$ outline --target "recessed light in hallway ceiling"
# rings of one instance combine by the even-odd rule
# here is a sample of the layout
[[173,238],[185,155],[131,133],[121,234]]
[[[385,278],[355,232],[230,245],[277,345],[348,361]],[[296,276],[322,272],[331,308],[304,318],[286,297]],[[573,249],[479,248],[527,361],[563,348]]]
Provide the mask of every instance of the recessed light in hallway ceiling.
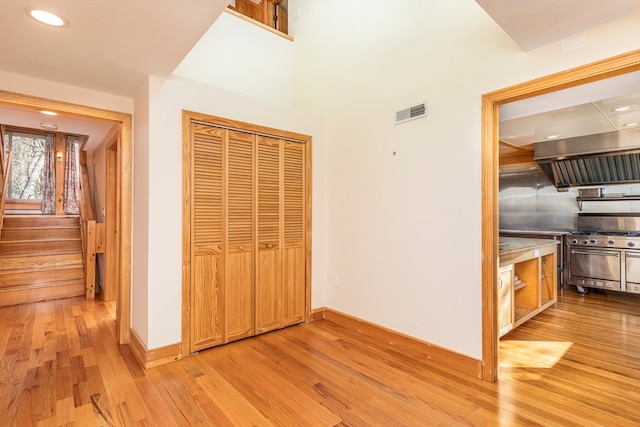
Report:
[[28,8],[26,11],[31,17],[44,24],[56,27],[68,26],[68,21],[62,17],[51,12],[45,11],[46,10]]

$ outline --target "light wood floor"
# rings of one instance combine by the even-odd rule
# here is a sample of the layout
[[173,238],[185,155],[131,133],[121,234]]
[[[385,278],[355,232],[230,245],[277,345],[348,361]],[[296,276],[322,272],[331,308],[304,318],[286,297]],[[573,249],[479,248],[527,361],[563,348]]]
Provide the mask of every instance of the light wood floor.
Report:
[[433,366],[416,354],[399,354],[392,346],[325,321],[291,328],[208,350],[185,359],[145,371],[138,366],[127,346],[116,346],[113,305],[98,301],[88,301],[78,298],[0,308],[0,426],[212,426],[217,425],[250,426],[451,426],[468,425],[613,426],[640,425],[640,296],[610,293],[579,296],[571,288],[562,294],[558,304],[504,337],[501,342],[501,378],[495,385],[461,375],[446,367]]

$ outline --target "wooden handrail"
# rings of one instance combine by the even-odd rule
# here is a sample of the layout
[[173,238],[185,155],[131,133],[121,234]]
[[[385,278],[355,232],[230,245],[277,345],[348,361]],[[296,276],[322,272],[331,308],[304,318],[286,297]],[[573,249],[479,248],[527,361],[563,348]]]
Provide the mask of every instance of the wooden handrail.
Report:
[[5,208],[6,194],[10,173],[12,154],[9,150],[6,160],[6,164],[3,165],[3,169],[1,178],[2,180],[2,184],[0,196],[0,237],[1,235],[3,226],[3,222],[5,214]]
[[85,281],[85,298],[90,299],[95,298],[96,266],[96,260],[97,248],[100,248],[102,253],[104,250],[104,243],[97,239],[104,239],[104,223],[96,223],[94,211],[91,200],[91,193],[89,183],[86,161],[86,151],[80,151],[80,188],[79,215],[81,226],[81,232]]
[[4,139],[5,135],[5,125],[0,125],[0,182],[2,186],[0,189],[0,236],[1,236],[5,211],[5,206],[6,194],[10,172],[12,153],[9,151],[5,160],[5,143]]

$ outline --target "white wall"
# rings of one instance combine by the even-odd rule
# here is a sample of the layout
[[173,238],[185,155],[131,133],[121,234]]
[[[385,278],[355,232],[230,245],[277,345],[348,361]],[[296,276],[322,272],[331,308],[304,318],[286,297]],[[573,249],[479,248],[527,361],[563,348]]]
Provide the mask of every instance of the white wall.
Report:
[[[151,124],[149,103],[150,99],[150,90],[148,86],[136,95],[135,104],[132,163],[133,167],[132,214],[132,256],[131,273],[132,277],[131,302],[131,326],[141,340],[146,344],[148,349],[155,348],[148,345],[150,325],[149,312],[149,294],[150,290],[149,277],[155,266],[149,264],[150,259],[149,252],[151,244],[149,240],[151,215],[156,213],[150,211],[150,198],[149,194],[151,182],[150,172],[151,168],[150,157],[151,146],[150,142]],[[173,222],[179,222],[179,217],[175,217]],[[176,342],[165,341],[162,345]],[[170,336],[177,326],[169,331]]]
[[129,98],[123,97],[67,85],[6,72],[0,70],[0,90],[8,91],[17,93],[66,102],[125,113],[133,113],[133,100]]
[[242,93],[277,104],[290,105],[292,100],[293,44],[290,40],[265,30],[254,24],[228,13],[223,13],[174,71],[174,75]]
[[[294,39],[294,104],[318,111],[327,118],[327,204],[326,279],[338,274],[341,285],[313,283],[326,288],[328,306],[478,359],[482,349],[481,334],[481,94],[634,49],[640,48],[639,15],[587,33],[588,47],[562,56],[558,43],[524,54],[474,1],[371,1],[365,2],[351,1],[289,0],[290,16],[298,9],[301,17],[289,26]],[[392,122],[394,110],[427,99],[429,117],[396,126]]]
[[[135,147],[134,225],[135,229],[133,258],[134,278],[134,300],[133,327],[149,349],[176,343],[181,340],[182,204],[182,109],[305,134],[313,135],[313,273],[312,281],[320,285],[313,287],[312,303],[314,307],[324,305],[323,284],[323,264],[324,204],[323,184],[324,158],[324,123],[316,118],[299,110],[273,104],[227,90],[176,77],[168,80],[150,77],[148,100],[148,142],[140,141],[143,137],[136,133]],[[148,222],[143,214],[145,206],[139,206],[138,195],[145,199],[148,195]],[[146,313],[139,311],[139,295],[147,298]],[[139,231],[146,221],[148,228],[146,232]],[[138,101],[136,99],[136,119],[138,119]],[[144,164],[148,164],[148,171],[144,170]]]

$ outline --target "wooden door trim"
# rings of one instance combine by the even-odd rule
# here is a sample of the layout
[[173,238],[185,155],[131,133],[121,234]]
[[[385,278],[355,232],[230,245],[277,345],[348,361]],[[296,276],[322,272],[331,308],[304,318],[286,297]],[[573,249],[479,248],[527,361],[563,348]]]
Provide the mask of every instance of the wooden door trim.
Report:
[[120,280],[118,273],[119,269],[119,252],[108,248],[116,248],[120,246],[119,241],[118,226],[121,214],[119,204],[118,168],[119,170],[118,154],[120,150],[120,137],[119,132],[108,139],[109,143],[105,151],[106,175],[106,195],[105,206],[106,214],[104,219],[105,223],[105,237],[106,243],[105,264],[105,286],[103,287],[102,298],[106,301],[110,301],[118,297],[119,284]]
[[482,271],[482,356],[483,364],[482,377],[485,381],[494,382],[498,377],[498,338],[497,291],[499,244],[499,195],[498,154],[499,116],[498,109],[500,105],[612,77],[640,70],[640,49],[627,53],[502,89],[482,95]]
[[131,211],[132,173],[132,119],[130,114],[102,109],[49,99],[0,90],[0,103],[20,108],[52,110],[61,113],[78,117],[108,121],[120,125],[122,149],[119,158],[121,164],[120,175],[120,205],[122,213],[120,228],[120,261],[119,265],[120,279],[120,286],[116,322],[118,326],[117,339],[119,344],[127,344],[129,340],[131,311]]
[[191,111],[183,110],[182,115],[182,246],[182,326],[181,352],[180,357],[184,357],[192,351],[190,335],[191,327],[191,280],[192,247],[194,239],[192,223],[193,223],[192,206],[193,186],[192,154],[193,146],[191,127],[192,122],[204,123],[224,128],[239,130],[280,139],[295,141],[305,144],[306,175],[305,194],[306,205],[305,210],[306,228],[305,243],[306,248],[305,281],[305,298],[304,323],[311,322],[311,226],[312,222],[311,209],[311,172],[312,140],[311,136],[297,133],[204,114]]

